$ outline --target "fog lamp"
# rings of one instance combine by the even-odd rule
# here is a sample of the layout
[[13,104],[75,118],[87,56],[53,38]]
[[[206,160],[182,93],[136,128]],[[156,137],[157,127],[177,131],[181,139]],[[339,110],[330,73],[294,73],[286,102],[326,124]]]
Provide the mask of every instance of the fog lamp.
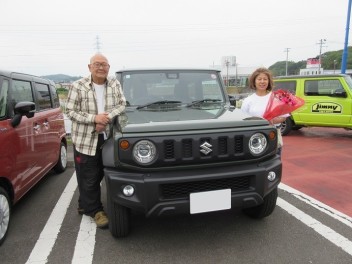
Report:
[[128,197],[130,197],[134,194],[135,190],[133,186],[129,185],[127,185],[123,187],[123,194]]
[[274,181],[276,178],[276,173],[272,171],[271,170],[268,174],[267,179],[270,181]]

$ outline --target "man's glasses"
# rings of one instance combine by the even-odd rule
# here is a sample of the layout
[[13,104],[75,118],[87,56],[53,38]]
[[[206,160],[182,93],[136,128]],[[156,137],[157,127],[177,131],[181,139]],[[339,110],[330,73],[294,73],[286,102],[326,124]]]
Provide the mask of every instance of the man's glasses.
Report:
[[106,63],[102,63],[96,62],[92,64],[94,68],[97,68],[98,69],[102,67],[102,68],[106,69],[110,67],[110,65]]

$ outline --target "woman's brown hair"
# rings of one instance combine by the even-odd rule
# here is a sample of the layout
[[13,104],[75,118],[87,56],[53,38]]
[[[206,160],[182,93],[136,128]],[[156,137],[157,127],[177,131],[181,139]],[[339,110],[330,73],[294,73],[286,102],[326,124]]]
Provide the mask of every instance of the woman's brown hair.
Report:
[[272,90],[274,86],[272,73],[266,68],[258,68],[252,73],[249,79],[249,86],[250,88],[255,90],[256,89],[255,85],[255,81],[259,74],[264,74],[268,77],[269,81],[267,89],[267,91],[271,91]]

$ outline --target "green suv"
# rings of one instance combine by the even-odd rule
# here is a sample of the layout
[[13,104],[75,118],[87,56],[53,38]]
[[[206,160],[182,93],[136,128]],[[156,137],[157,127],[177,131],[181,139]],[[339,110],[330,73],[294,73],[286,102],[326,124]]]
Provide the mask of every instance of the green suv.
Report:
[[352,128],[352,80],[349,75],[339,74],[332,75],[321,75],[299,76],[292,76],[276,77],[274,81],[275,85],[275,89],[282,89],[290,91],[299,97],[305,99],[305,105],[292,113],[291,116],[286,119],[281,128],[282,135],[286,135],[292,130],[299,129],[303,127],[330,127],[350,129]]
[[114,120],[109,136],[103,148],[103,157],[105,178],[107,189],[107,208],[109,216],[109,227],[112,234],[117,237],[124,237],[130,233],[130,219],[137,211],[148,217],[154,217],[175,214],[193,214],[237,208],[242,208],[247,215],[257,218],[262,218],[271,214],[275,207],[282,170],[282,163],[277,151],[277,130],[265,120],[248,116],[235,108],[228,97],[219,71],[210,69],[177,69],[131,70],[125,69],[115,73],[121,84],[127,101],[126,111]]

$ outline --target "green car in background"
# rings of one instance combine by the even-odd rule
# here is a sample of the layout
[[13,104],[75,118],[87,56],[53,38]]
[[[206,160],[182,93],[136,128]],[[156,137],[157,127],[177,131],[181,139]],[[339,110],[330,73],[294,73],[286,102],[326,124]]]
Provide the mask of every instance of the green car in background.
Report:
[[281,89],[288,90],[297,96],[305,100],[305,105],[290,114],[292,115],[286,119],[281,128],[282,135],[286,135],[292,130],[296,130],[305,127],[330,127],[352,129],[352,80],[349,75],[341,74],[334,74],[332,75],[307,75],[275,77],[274,81],[275,85],[275,89]]

